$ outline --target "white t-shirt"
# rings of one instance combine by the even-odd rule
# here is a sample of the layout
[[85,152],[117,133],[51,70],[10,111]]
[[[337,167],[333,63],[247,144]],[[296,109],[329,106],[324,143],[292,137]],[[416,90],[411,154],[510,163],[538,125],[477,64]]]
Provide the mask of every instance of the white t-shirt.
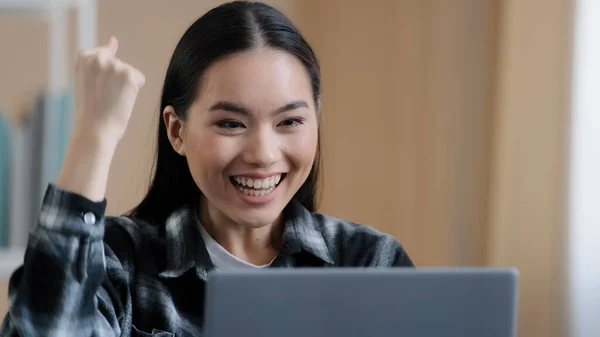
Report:
[[271,263],[263,265],[255,265],[240,259],[229,252],[211,237],[204,227],[200,225],[200,232],[211,260],[216,269],[223,271],[239,269],[250,269],[254,268],[259,269],[268,267]]

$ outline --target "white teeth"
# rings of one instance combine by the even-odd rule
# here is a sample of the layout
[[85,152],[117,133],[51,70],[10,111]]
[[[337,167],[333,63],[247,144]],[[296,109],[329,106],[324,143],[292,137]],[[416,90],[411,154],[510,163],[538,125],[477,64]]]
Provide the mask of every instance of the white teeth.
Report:
[[245,186],[246,182],[246,178],[242,177],[234,177],[234,180],[239,184],[243,186]]
[[276,188],[272,187],[266,190],[262,190],[258,191],[259,190],[248,189],[240,187],[237,188],[245,194],[251,196],[263,196],[269,194]]
[[281,174],[275,175],[268,178],[259,180],[260,179],[254,179],[238,176],[233,177],[234,181],[238,183],[242,187],[246,186],[250,189],[261,189],[266,190],[275,187],[281,180]]

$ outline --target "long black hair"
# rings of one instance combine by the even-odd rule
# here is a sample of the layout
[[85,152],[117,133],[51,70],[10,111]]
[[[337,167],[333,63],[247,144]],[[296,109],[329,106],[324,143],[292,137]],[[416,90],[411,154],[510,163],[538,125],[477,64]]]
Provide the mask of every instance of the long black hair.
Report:
[[[157,146],[154,167],[154,174],[147,193],[141,202],[130,211],[128,215],[158,224],[164,223],[169,214],[185,205],[198,205],[202,194],[193,180],[185,157],[175,152],[167,136],[167,129],[161,117],[166,106],[172,106],[180,119],[185,120],[189,107],[196,98],[202,73],[212,64],[227,55],[262,47],[276,48],[290,53],[301,61],[310,77],[315,105],[319,110],[320,102],[320,70],[318,61],[312,49],[295,26],[283,13],[272,7],[263,3],[243,1],[234,1],[219,6],[209,11],[190,26],[178,43],[171,58],[167,71],[162,92],[159,115]],[[320,135],[315,160],[307,179],[300,188],[294,197],[308,209],[314,211],[317,206],[317,196],[320,165]]]

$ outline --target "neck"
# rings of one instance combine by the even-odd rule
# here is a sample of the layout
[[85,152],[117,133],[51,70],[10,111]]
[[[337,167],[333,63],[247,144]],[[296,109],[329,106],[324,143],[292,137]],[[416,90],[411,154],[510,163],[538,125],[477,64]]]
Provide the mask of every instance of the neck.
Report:
[[278,218],[274,223],[255,228],[250,227],[237,223],[215,208],[211,206],[202,198],[199,217],[201,224],[215,241],[233,255],[247,262],[257,265],[262,265],[270,263],[277,255],[280,247],[283,234],[283,225],[281,219]]

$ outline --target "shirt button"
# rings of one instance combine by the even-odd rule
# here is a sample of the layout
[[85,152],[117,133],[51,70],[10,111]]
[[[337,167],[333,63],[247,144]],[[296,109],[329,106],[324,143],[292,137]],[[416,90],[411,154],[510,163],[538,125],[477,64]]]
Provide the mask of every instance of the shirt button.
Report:
[[94,214],[91,212],[87,212],[86,214],[85,212],[83,219],[84,217],[84,222],[89,225],[91,225],[95,223],[96,222],[96,218]]

